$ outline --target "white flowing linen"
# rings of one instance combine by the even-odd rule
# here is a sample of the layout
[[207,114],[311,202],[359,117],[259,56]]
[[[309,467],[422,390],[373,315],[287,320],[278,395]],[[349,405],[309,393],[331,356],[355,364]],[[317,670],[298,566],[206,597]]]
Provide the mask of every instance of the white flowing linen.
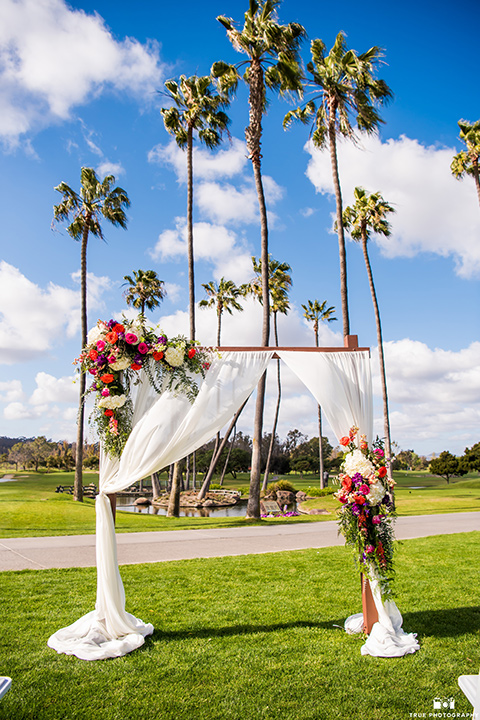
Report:
[[153,632],[153,625],[144,623],[125,611],[125,594],[118,567],[114,524],[108,494],[119,492],[136,481],[181,459],[199,447],[225,425],[254,389],[273,354],[273,350],[252,353],[223,353],[222,357],[215,357],[193,405],[183,396],[176,396],[173,391],[165,391],[156,399],[143,381],[136,393],[132,431],[119,461],[102,455],[100,473],[100,492],[96,499],[97,597],[95,609],[71,625],[56,632],[48,639],[48,645],[60,653],[73,654],[83,660],[96,660],[121,656],[141,646],[146,636]]
[[[352,425],[358,426],[360,434],[365,434],[370,443],[373,439],[373,415],[371,369],[369,353],[365,351],[345,353],[339,352],[316,354],[313,363],[310,354],[287,351],[280,351],[279,356],[304,383],[322,408],[338,440],[347,434]],[[404,633],[402,627],[402,617],[395,603],[390,601],[383,603],[378,581],[369,581],[378,615],[378,622],[373,625],[371,632],[361,650],[362,654],[383,657],[395,657],[414,652],[420,648],[414,633]],[[359,613],[349,617],[345,622],[345,630],[350,633],[363,631],[363,614]]]
[[346,435],[353,425],[357,426],[361,434],[365,434],[369,443],[373,438],[373,414],[370,357],[368,351],[348,352],[317,353],[285,351],[279,351],[278,355],[302,381],[310,391],[324,411],[329,423],[338,439]]

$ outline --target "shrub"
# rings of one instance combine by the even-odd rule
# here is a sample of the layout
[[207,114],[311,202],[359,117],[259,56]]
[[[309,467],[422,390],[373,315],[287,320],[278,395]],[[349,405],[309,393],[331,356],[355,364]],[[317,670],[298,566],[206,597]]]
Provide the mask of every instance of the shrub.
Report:
[[337,489],[332,487],[328,487],[323,489],[316,487],[308,487],[305,491],[308,496],[317,497],[321,497],[335,493]]
[[298,491],[291,482],[287,480],[282,479],[272,483],[269,483],[267,487],[267,493],[273,493],[277,491],[289,491],[295,493]]
[[248,486],[242,486],[237,488],[241,495],[244,496],[244,495],[248,496],[249,494],[250,487]]

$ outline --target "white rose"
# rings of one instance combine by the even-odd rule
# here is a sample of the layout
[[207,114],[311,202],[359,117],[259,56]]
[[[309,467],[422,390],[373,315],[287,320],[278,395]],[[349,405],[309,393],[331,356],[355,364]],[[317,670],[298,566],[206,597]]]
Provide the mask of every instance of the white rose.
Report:
[[123,370],[131,366],[131,361],[128,357],[124,357],[124,358],[119,359],[114,362],[109,364],[111,368],[117,371]]
[[366,495],[368,502],[372,505],[378,505],[384,497],[385,493],[385,488],[381,482],[376,482],[370,486],[370,490],[367,496]]
[[105,327],[97,325],[92,328],[88,333],[87,338],[87,343],[88,345],[96,343],[99,339],[104,339]]
[[175,347],[168,347],[165,352],[164,358],[170,365],[174,367],[178,367],[182,365],[184,361],[184,346],[179,346]]
[[128,398],[123,394],[121,395],[115,395],[103,397],[99,400],[97,404],[99,408],[115,409],[123,406]]
[[360,473],[365,478],[369,477],[376,471],[373,465],[358,448],[349,453],[344,462],[344,471],[348,476],[353,477],[356,473]]

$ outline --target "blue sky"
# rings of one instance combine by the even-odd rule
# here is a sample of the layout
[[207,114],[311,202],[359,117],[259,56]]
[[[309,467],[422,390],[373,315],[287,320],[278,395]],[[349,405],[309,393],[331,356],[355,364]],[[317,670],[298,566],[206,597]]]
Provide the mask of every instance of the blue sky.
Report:
[[[74,439],[77,387],[72,383],[73,361],[79,350],[78,246],[60,226],[51,230],[52,207],[61,197],[52,189],[63,180],[78,190],[81,165],[94,167],[99,174],[113,173],[132,199],[127,232],[105,226],[105,244],[92,238],[87,252],[90,276],[89,325],[125,311],[123,276],[135,269],[154,269],[167,285],[168,297],[150,318],[170,334],[188,331],[185,237],[186,205],[185,158],[166,133],[159,110],[165,100],[160,93],[167,78],[208,73],[214,60],[240,61],[215,17],[221,13],[241,22],[247,3],[231,0],[192,3],[63,2],[59,0],[4,0],[0,9],[0,131],[2,211],[0,269],[0,435]],[[383,322],[392,417],[392,437],[400,446],[426,455],[448,449],[457,454],[480,439],[480,387],[478,321],[480,265],[480,214],[473,181],[456,182],[448,171],[452,155],[460,150],[457,121],[479,119],[476,36],[480,12],[477,0],[465,0],[461,14],[454,2],[401,2],[371,8],[348,0],[340,5],[285,0],[279,8],[280,22],[300,21],[309,33],[301,54],[308,63],[310,40],[320,36],[330,49],[339,30],[346,32],[348,45],[361,53],[374,44],[386,49],[380,74],[394,91],[394,100],[381,112],[385,122],[378,137],[362,140],[360,149],[348,143],[339,148],[340,176],[347,205],[357,184],[382,193],[396,208],[390,241],[371,240],[370,251]],[[335,306],[340,320],[338,244],[331,231],[334,208],[328,156],[308,146],[308,129],[300,125],[284,132],[281,122],[290,105],[273,97],[264,123],[263,166],[270,219],[270,252],[292,266],[291,312],[279,324],[282,345],[313,345],[313,330],[303,321],[301,303],[317,298]],[[201,284],[225,275],[240,283],[251,279],[250,256],[260,254],[258,216],[251,172],[243,142],[248,115],[246,90],[241,89],[230,109],[232,143],[225,142],[216,155],[197,149],[195,161],[196,283],[197,302],[204,296]],[[352,242],[347,243],[351,329],[372,352],[377,411],[376,430],[381,434],[375,324],[361,250]],[[281,438],[293,427],[315,436],[315,403],[297,381],[284,371],[285,391],[279,430]],[[224,319],[223,343],[259,344],[261,310],[251,302],[243,312]],[[213,311],[197,311],[197,337],[207,345],[215,341],[216,323]],[[341,345],[340,321],[321,328],[321,344]],[[269,430],[275,397],[269,396],[265,426]],[[246,409],[243,430],[248,433],[253,410]]]

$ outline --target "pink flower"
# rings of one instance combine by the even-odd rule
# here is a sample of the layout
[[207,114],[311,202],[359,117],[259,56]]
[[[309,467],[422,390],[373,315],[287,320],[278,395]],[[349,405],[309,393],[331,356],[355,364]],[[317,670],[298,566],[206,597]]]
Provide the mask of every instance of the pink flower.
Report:
[[133,333],[127,333],[125,336],[125,341],[129,344],[135,344],[138,340],[137,336]]
[[104,388],[101,393],[101,395],[105,397],[110,395],[110,392],[108,388]]
[[105,342],[102,340],[98,340],[96,344],[98,351],[103,351],[105,347]]
[[374,516],[373,515],[372,522],[375,524],[380,524],[382,521],[382,516],[378,515]]
[[138,351],[142,354],[146,354],[148,351],[148,346],[146,343],[142,342],[138,345]]
[[112,354],[108,358],[108,363],[111,364],[116,362],[116,356]]
[[97,369],[93,368],[89,368],[89,373],[93,374],[91,375],[96,375],[97,373]]
[[365,549],[366,553],[369,554],[374,553],[375,549],[373,545],[369,544],[368,544]]
[[362,484],[359,489],[360,492],[364,494],[368,494],[370,490],[369,486],[365,485],[367,484]]

